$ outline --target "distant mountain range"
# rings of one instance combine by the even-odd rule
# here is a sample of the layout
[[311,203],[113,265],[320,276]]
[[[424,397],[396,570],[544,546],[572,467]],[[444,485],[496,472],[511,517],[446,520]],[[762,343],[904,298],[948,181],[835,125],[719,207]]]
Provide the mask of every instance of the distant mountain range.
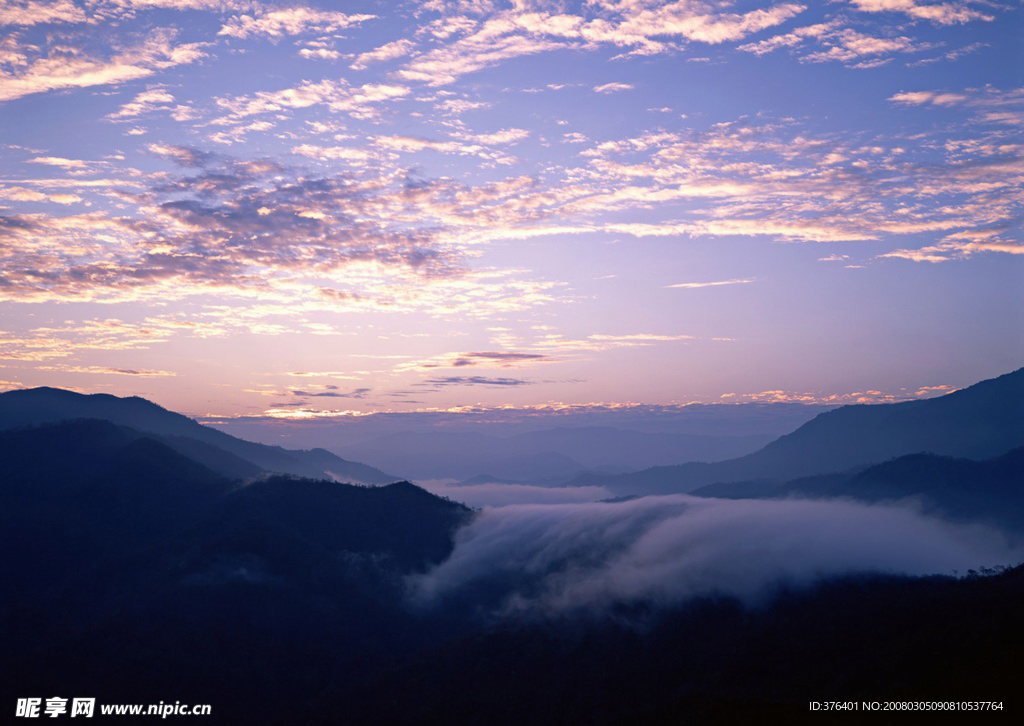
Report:
[[937,398],[899,403],[844,406],[821,414],[792,433],[779,438],[752,454],[716,463],[695,462],[650,468],[636,473],[606,476],[590,474],[573,479],[572,484],[604,486],[618,494],[659,494],[688,492],[713,484],[760,479],[779,483],[802,477],[855,470],[900,456],[922,453],[970,459],[989,459],[1024,444],[1024,368]]
[[581,426],[552,428],[506,436],[498,436],[476,432],[400,432],[333,449],[343,456],[355,456],[374,465],[393,467],[416,479],[469,479],[485,473],[500,480],[546,484],[560,484],[586,471],[621,472],[651,465],[689,460],[716,461],[742,455],[754,451],[774,438],[769,435],[749,435],[737,436],[644,432],[607,426]]
[[0,430],[79,419],[98,419],[151,435],[170,448],[228,478],[247,478],[263,472],[282,473],[311,478],[332,478],[341,481],[368,484],[387,484],[401,479],[369,466],[341,458],[324,449],[292,450],[242,440],[198,423],[190,418],[167,410],[145,399],[137,397],[122,398],[106,394],[85,395],[61,389],[43,387],[10,391],[0,394]]

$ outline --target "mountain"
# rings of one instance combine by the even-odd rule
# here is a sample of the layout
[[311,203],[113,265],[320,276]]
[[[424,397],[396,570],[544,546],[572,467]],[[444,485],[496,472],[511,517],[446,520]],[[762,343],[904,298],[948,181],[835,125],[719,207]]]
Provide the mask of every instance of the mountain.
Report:
[[10,391],[0,394],[0,430],[77,419],[98,419],[158,436],[164,444],[230,478],[247,478],[264,471],[314,478],[325,477],[368,484],[386,484],[400,479],[367,465],[343,459],[323,449],[293,450],[246,441],[202,425],[187,417],[167,410],[145,399],[137,397],[118,397],[107,394],[85,395],[61,389],[42,387]]
[[0,431],[0,640],[1,701],[41,692],[98,696],[100,702],[158,702],[169,691],[183,702],[216,704],[220,723],[287,723],[287,704],[303,703],[329,686],[374,671],[442,636],[444,631],[425,629],[417,616],[402,607],[403,578],[439,562],[452,551],[454,533],[472,512],[403,481],[378,488],[268,474],[241,486],[173,449],[156,436],[99,419],[79,419]]
[[779,482],[812,475],[851,470],[909,454],[925,452],[968,459],[985,459],[998,456],[1024,443],[1024,368],[937,398],[899,403],[844,406],[821,414],[791,433],[746,456],[716,463],[695,462],[647,469],[636,473],[613,476],[585,475],[570,482],[575,485],[602,485],[619,494],[659,494],[690,491],[713,483],[765,479]]
[[910,499],[917,499],[926,511],[954,520],[983,521],[1017,532],[1024,532],[1024,447],[1018,447],[999,457],[981,461],[922,453],[903,456],[851,473],[817,475],[780,483],[763,480],[712,484],[692,491],[694,496],[740,499],[810,498],[814,499],[845,498],[872,503]]
[[9,602],[59,588],[66,578],[77,575],[84,565],[146,546],[174,532],[232,488],[230,482],[210,469],[139,432],[102,420],[80,420],[0,432],[0,469],[3,473],[0,498],[0,576]]
[[608,426],[581,426],[552,428],[503,436],[467,431],[399,432],[334,449],[342,456],[356,456],[375,465],[394,467],[417,479],[470,478],[485,472],[497,478],[536,483],[560,483],[585,471],[596,470],[629,471],[642,467],[698,458],[715,461],[749,453],[773,439],[766,435],[737,436],[644,432]]

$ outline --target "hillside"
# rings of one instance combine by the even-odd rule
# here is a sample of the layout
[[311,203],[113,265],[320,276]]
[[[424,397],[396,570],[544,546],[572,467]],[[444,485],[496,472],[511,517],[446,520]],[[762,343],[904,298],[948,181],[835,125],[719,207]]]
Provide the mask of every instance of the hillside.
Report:
[[746,456],[717,463],[694,462],[672,466],[656,467],[630,474],[612,476],[586,475],[573,480],[574,485],[602,485],[619,494],[658,494],[689,491],[714,483],[762,479],[784,481],[806,476],[851,470],[909,454],[925,452],[968,459],[985,459],[998,456],[1024,443],[1024,368],[937,398],[899,403],[845,406],[821,414],[791,433]]
[[82,419],[0,432],[0,589],[0,630],[6,643],[0,658],[4,701],[40,692],[99,695],[102,700],[156,702],[171,695],[185,702],[214,703],[223,723],[266,722],[268,705],[285,715],[284,704],[304,701],[334,682],[381,667],[437,637],[401,607],[402,577],[441,561],[451,551],[453,534],[471,511],[403,482],[375,488],[273,475],[239,486],[146,434],[105,421]]
[[137,397],[118,397],[107,394],[86,395],[60,389],[43,387],[10,391],[0,394],[0,430],[77,419],[98,419],[159,436],[169,446],[232,478],[252,476],[262,471],[282,473],[314,478],[330,478],[368,484],[386,484],[400,479],[367,465],[343,459],[323,449],[293,450],[245,441],[200,424],[185,416],[167,410],[145,399]]
[[713,484],[691,491],[694,496],[736,499],[769,499],[792,498],[829,499],[839,497],[872,503],[914,499],[928,512],[953,520],[980,521],[997,525],[1007,530],[1024,533],[1024,447],[1019,447],[999,457],[982,461],[927,454],[910,454],[868,467],[854,473],[820,475],[796,479],[781,484],[762,480]]

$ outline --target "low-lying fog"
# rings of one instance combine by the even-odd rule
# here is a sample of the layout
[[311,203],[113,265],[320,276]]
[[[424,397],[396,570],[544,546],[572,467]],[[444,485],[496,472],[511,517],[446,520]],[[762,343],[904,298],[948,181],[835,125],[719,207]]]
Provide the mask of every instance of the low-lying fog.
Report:
[[[455,550],[446,561],[410,582],[413,601],[427,608],[468,592],[486,592],[496,615],[528,611],[551,614],[582,610],[599,610],[615,603],[644,602],[671,606],[698,595],[732,595],[754,604],[769,596],[779,584],[799,587],[829,576],[862,572],[950,575],[985,566],[1017,564],[1024,554],[996,530],[975,526],[957,525],[923,515],[909,506],[866,505],[847,501],[780,501],[708,499],[675,494],[613,503],[574,501],[487,506],[457,534]],[[454,488],[444,494],[465,502],[473,497],[457,496],[465,491],[495,504],[496,484]],[[543,491],[542,495],[589,498],[605,493],[559,489]],[[508,489],[506,499],[537,493],[537,486]]]

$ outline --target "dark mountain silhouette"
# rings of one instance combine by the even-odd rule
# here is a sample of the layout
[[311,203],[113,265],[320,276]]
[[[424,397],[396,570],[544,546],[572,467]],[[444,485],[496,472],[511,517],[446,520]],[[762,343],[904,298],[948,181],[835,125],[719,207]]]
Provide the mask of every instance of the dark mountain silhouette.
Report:
[[[495,724],[499,726],[577,724],[606,726],[817,722],[822,714],[810,711],[808,701],[861,702],[883,702],[947,701],[951,692],[990,691],[996,710],[1006,710],[1024,672],[1019,656],[1024,640],[1019,624],[1019,602],[1024,593],[1024,566],[957,579],[950,578],[851,577],[824,583],[812,591],[783,594],[770,608],[748,610],[730,599],[700,599],[661,615],[650,614],[643,629],[629,626],[629,613],[599,621],[564,620],[505,623],[452,640],[413,659],[409,664],[370,679],[354,693],[343,685],[335,686],[333,703],[349,698],[358,710],[346,720],[355,724]],[[327,723],[321,711],[311,710],[312,721]]]
[[122,398],[106,394],[85,395],[65,390],[45,387],[10,391],[0,394],[0,429],[83,418],[104,420],[151,434],[157,434],[166,445],[230,478],[244,478],[266,471],[315,478],[328,477],[368,484],[385,484],[399,479],[372,467],[340,458],[323,449],[292,450],[245,441],[200,424],[190,418],[167,410],[145,399],[137,397]]
[[619,494],[657,494],[687,492],[709,484],[760,479],[784,481],[800,477],[851,470],[904,455],[924,452],[971,459],[990,459],[1024,443],[1024,368],[937,398],[902,403],[846,406],[821,414],[797,430],[744,457],[716,463],[693,462],[674,466],[656,467],[631,474],[612,476],[586,475],[573,480],[574,485],[602,485]]
[[202,465],[139,432],[104,421],[78,420],[34,428],[0,432],[0,470],[4,479],[0,491],[0,581],[10,588],[8,602],[58,588],[86,564],[143,547],[171,534],[231,489],[230,482]]
[[734,499],[795,497],[820,499],[843,497],[871,503],[915,498],[928,511],[951,519],[989,522],[1011,530],[1024,532],[1024,447],[1019,447],[999,457],[981,461],[927,454],[912,454],[868,467],[856,473],[821,475],[796,479],[782,484],[762,481],[723,483],[699,488],[690,493],[696,496]]
[[304,701],[338,681],[376,670],[444,636],[445,628],[425,629],[419,618],[402,607],[402,577],[437,563],[451,552],[453,534],[471,511],[402,481],[379,488],[269,474],[241,486],[183,455],[152,435],[102,420],[79,419],[0,432],[0,630],[5,646],[0,656],[0,695],[6,701],[42,690],[97,695],[109,701],[157,703],[171,692],[184,702],[218,704],[219,722],[267,722],[267,703],[280,710],[269,721],[286,721],[283,704]]

